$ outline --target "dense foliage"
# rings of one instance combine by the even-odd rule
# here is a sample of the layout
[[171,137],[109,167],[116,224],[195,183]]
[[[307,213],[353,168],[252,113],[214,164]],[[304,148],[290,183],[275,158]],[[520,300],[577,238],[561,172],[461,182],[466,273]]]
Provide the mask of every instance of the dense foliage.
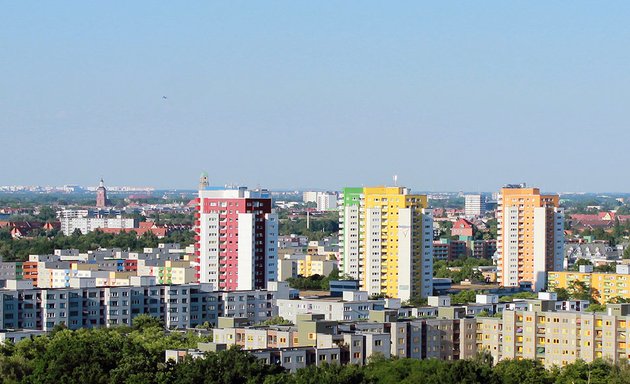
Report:
[[434,277],[443,278],[448,278],[452,279],[453,283],[457,284],[466,279],[473,281],[484,281],[483,275],[478,271],[474,269],[479,266],[487,266],[492,265],[492,260],[486,259],[480,259],[465,256],[452,261],[440,260],[436,260],[433,267]]
[[501,384],[630,383],[630,367],[626,362],[616,365],[599,360],[589,364],[579,361],[561,368],[545,369],[540,362],[532,360],[503,360],[493,367],[490,356],[481,354],[471,360],[445,361],[433,359],[425,360],[372,358],[367,366],[348,365],[344,366],[332,365],[312,366],[290,373],[277,365],[269,365],[236,347],[216,353],[207,353],[204,358],[186,358],[179,364],[164,361],[166,349],[181,349],[194,347],[198,341],[206,341],[193,333],[167,334],[157,320],[142,315],[134,321],[133,327],[73,331],[58,329],[50,335],[22,341],[14,345],[8,344],[0,348],[0,383],[104,383],[140,383],[179,384],[207,383],[244,384],[369,384],[375,383],[395,384],[419,383],[436,384],[466,383]]
[[293,234],[307,236],[309,240],[320,240],[333,234],[339,232],[339,214],[336,212],[331,212],[320,216],[310,216],[309,221],[309,228],[307,228],[307,220],[305,216],[294,217],[290,218],[285,214],[281,214],[280,216],[279,235],[288,235]]
[[101,232],[97,230],[84,235],[76,233],[66,237],[62,232],[45,234],[31,238],[12,239],[8,230],[4,229],[0,231],[0,254],[4,261],[22,261],[27,260],[30,254],[51,254],[56,249],[78,249],[83,252],[100,248],[119,248],[124,250],[139,251],[146,247],[155,247],[160,243],[180,243],[183,247],[193,242],[193,232],[185,230],[174,231],[164,238],[159,240],[154,234],[148,232],[139,237],[133,232],[114,234]]
[[72,331],[60,327],[49,335],[23,340],[14,345],[9,343],[0,348],[0,383],[149,383],[156,382],[165,369],[164,358],[164,350],[174,348],[193,348],[200,342],[210,341],[209,337],[200,336],[192,332],[182,333],[165,333],[162,323],[144,314],[135,318],[132,327],[103,328],[91,330],[84,329]]

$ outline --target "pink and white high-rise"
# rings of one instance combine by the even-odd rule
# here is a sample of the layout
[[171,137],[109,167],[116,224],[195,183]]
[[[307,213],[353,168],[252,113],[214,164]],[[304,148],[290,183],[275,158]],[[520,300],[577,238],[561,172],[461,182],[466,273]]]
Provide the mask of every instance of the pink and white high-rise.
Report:
[[197,202],[199,206],[195,221],[196,241],[195,248],[198,265],[198,282],[214,284],[215,289],[230,291],[240,290],[265,289],[268,281],[277,281],[277,255],[278,221],[277,215],[273,212],[271,196],[267,190],[248,190],[244,187],[230,189],[229,188],[206,187],[199,191]]

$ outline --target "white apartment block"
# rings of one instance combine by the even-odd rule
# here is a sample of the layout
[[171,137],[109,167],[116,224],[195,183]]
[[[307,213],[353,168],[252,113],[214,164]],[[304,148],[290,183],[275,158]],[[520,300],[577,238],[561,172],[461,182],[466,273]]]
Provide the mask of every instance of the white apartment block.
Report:
[[64,211],[59,215],[62,231],[66,236],[71,235],[76,229],[80,230],[82,234],[85,234],[100,228],[128,229],[132,229],[136,227],[136,221],[131,218],[124,218],[120,215],[114,216],[90,217],[87,210],[79,210],[77,211]]
[[303,202],[306,203],[312,202],[316,203],[317,201],[317,196],[318,192],[312,191],[305,191],[307,192],[303,192]]
[[464,196],[465,202],[465,217],[472,217],[479,216],[483,214],[485,210],[485,203],[483,198],[481,194],[468,194]]
[[337,193],[325,192],[318,192],[316,200],[317,206],[317,211],[333,211],[337,209],[337,203],[338,197]]
[[325,320],[342,321],[349,321],[364,320],[368,319],[370,310],[376,310],[383,309],[385,305],[384,299],[369,300],[366,292],[361,292],[347,291],[343,293],[343,299],[338,298],[316,299],[302,299],[298,300],[280,299],[276,300],[276,304],[279,316],[294,323],[297,321],[297,316],[305,314],[315,314],[324,315]]

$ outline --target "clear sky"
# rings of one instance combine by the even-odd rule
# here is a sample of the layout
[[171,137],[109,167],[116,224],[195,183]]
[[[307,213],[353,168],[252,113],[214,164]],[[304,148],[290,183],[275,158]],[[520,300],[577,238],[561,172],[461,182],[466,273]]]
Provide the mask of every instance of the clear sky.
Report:
[[523,181],[547,191],[630,191],[630,178],[627,171],[630,158],[630,1],[350,1],[228,1],[221,2],[93,1],[3,1],[0,10],[0,184],[57,185],[73,183],[95,185],[101,176],[111,185],[152,185],[159,188],[196,188],[199,173],[207,171],[213,184],[235,183],[273,188],[331,188],[390,183],[396,173],[400,184],[419,190],[495,190],[503,184]]

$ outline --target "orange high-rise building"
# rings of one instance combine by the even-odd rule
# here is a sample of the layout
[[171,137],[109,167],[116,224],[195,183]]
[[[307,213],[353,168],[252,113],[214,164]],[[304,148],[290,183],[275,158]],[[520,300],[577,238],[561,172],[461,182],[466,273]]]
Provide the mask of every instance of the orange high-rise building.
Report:
[[559,271],[563,269],[564,247],[564,212],[559,206],[559,195],[541,195],[538,188],[528,188],[523,184],[509,185],[501,189],[497,209],[498,230],[497,235],[498,273],[498,281],[501,286],[508,287],[516,287],[522,282],[531,282],[534,289],[538,291],[546,286],[546,271]]

